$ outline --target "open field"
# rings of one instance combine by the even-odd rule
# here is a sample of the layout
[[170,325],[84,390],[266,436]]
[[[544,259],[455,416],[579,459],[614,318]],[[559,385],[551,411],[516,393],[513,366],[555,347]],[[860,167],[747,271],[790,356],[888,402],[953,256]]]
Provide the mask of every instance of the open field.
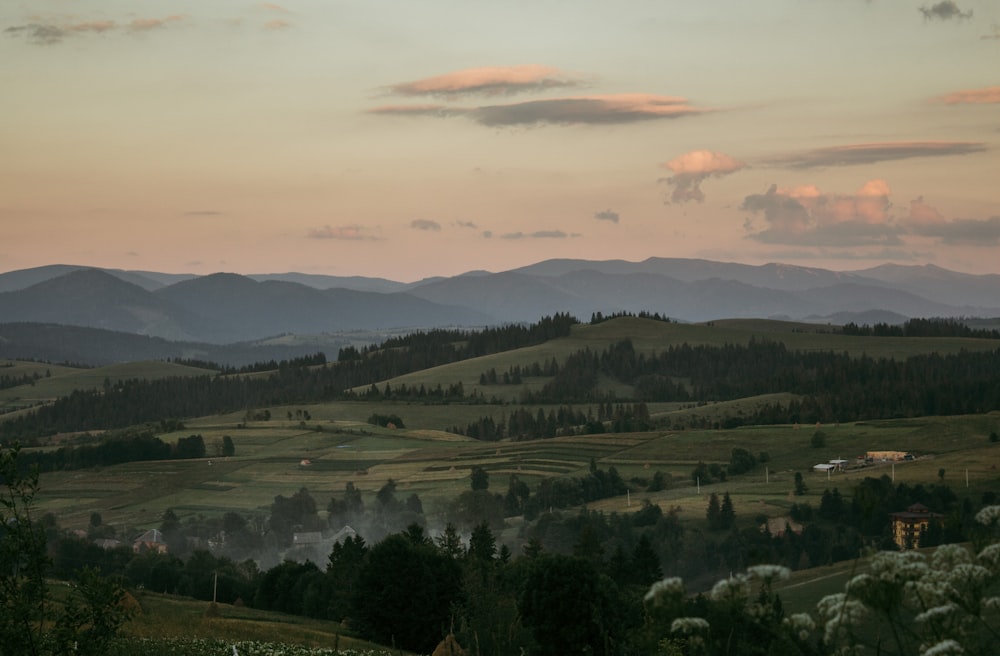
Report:
[[338,623],[223,604],[217,606],[217,614],[209,613],[210,603],[175,596],[139,591],[136,598],[141,608],[125,626],[122,634],[142,638],[157,638],[210,639],[231,642],[255,641],[331,649],[382,650],[381,646],[354,637],[353,633]]
[[21,375],[38,371],[44,376],[47,370],[51,376],[41,378],[32,385],[24,385],[0,390],[0,410],[50,401],[68,395],[77,390],[100,389],[107,380],[113,383],[122,380],[139,379],[154,380],[163,378],[212,375],[213,371],[170,362],[155,361],[124,363],[95,368],[76,368],[38,363],[28,363],[18,361],[16,368],[0,370],[5,375]]
[[[537,391],[547,382],[546,378],[525,378],[523,385],[480,385],[480,375],[494,367],[500,376],[514,366],[526,367],[555,358],[560,363],[569,355],[585,348],[598,352],[621,340],[630,339],[637,352],[652,354],[663,351],[672,346],[689,345],[723,346],[729,344],[745,345],[752,340],[770,340],[783,342],[789,350],[846,353],[855,357],[866,355],[873,358],[901,359],[934,352],[944,355],[967,351],[994,350],[1000,346],[997,340],[944,337],[871,337],[837,334],[834,326],[754,319],[736,319],[697,324],[669,323],[655,320],[626,317],[593,325],[585,324],[574,326],[570,336],[549,341],[543,344],[466,360],[400,376],[387,381],[394,387],[401,385],[432,388],[461,382],[467,395],[477,390],[486,400],[494,397],[507,402],[517,402],[522,390]],[[613,391],[609,386],[603,385],[600,391]],[[363,393],[367,387],[359,387],[355,390]]]
[[[469,411],[469,406],[411,406],[424,412],[404,415],[408,429],[384,429],[364,423],[364,417],[383,405],[334,403],[307,406],[312,418],[305,428],[293,421],[250,422],[238,429],[242,416],[209,417],[188,422],[185,431],[161,437],[168,441],[191,434],[202,434],[210,450],[228,434],[237,448],[235,457],[134,463],[100,469],[46,473],[41,477],[40,510],[56,512],[63,527],[84,527],[92,511],[100,512],[106,524],[140,530],[158,525],[163,512],[171,507],[181,519],[196,515],[215,516],[228,511],[265,514],[276,495],[289,496],[305,486],[321,508],[351,481],[370,505],[376,491],[390,478],[398,483],[397,496],[420,495],[432,524],[438,523],[449,501],[468,488],[471,467],[479,465],[491,473],[491,490],[503,492],[512,473],[534,487],[543,477],[586,475],[591,459],[602,469],[614,466],[625,480],[647,479],[658,470],[670,475],[668,490],[648,494],[635,484],[636,493],[591,504],[592,509],[622,512],[637,509],[644,498],[665,508],[679,507],[684,520],[703,521],[707,496],[713,491],[730,491],[738,516],[783,515],[789,506],[794,473],[802,471],[810,491],[797,499],[817,505],[824,487],[839,487],[843,493],[866,476],[890,475],[898,482],[939,482],[939,469],[945,469],[944,481],[957,488],[967,486],[975,493],[1000,487],[1000,445],[988,442],[990,431],[1000,431],[1000,413],[960,417],[936,417],[820,426],[756,426],[737,429],[590,435],[521,442],[479,442],[433,430],[442,412]],[[722,483],[697,486],[690,474],[698,461],[727,463],[735,446],[770,458],[755,470]],[[867,450],[906,450],[918,456],[913,462],[868,466],[828,475],[812,473],[812,465],[836,458],[853,460]],[[810,438],[817,429],[828,435],[824,449],[810,448]],[[283,418],[287,409],[275,407],[271,415]]]

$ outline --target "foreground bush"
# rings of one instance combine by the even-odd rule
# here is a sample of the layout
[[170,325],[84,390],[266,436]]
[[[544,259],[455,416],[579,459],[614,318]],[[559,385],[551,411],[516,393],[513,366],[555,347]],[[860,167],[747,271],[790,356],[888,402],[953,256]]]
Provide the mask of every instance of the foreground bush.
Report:
[[989,506],[975,516],[980,528],[977,546],[944,545],[929,555],[915,551],[875,553],[867,563],[867,571],[848,580],[843,591],[820,599],[815,612],[784,615],[779,596],[772,589],[773,582],[790,576],[786,568],[768,565],[758,566],[719,582],[708,596],[687,597],[681,579],[665,579],[653,585],[645,597],[647,616],[647,641],[661,655],[762,654],[920,656],[993,655],[1000,640],[1000,543],[995,536],[1000,522],[1000,506]]
[[371,650],[312,648],[302,646],[254,641],[245,641],[235,642],[213,639],[148,638],[122,637],[113,642],[107,651],[105,656],[161,656],[166,653],[175,656],[394,656],[389,650]]

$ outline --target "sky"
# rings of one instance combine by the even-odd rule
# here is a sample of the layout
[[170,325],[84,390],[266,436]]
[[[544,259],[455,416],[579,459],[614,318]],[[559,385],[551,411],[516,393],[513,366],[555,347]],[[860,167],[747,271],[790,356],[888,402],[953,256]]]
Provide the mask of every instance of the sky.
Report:
[[61,263],[177,273],[305,273],[415,280],[476,270],[503,271],[551,258],[639,261],[651,257],[698,258],[752,264],[775,262],[853,271],[883,264],[932,265],[969,273],[1000,273],[1000,4],[994,0],[531,0],[320,0],[276,3],[221,0],[3,0],[0,17],[0,272]]

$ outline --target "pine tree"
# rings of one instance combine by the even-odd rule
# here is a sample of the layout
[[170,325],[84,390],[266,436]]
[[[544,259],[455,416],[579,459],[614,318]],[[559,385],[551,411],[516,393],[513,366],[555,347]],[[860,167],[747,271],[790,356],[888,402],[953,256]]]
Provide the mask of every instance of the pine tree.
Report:
[[720,502],[717,494],[713,492],[710,497],[706,513],[709,529],[714,530],[721,528],[721,511]]
[[732,500],[728,491],[725,491],[720,510],[720,528],[727,529],[732,527],[735,521],[735,513]]

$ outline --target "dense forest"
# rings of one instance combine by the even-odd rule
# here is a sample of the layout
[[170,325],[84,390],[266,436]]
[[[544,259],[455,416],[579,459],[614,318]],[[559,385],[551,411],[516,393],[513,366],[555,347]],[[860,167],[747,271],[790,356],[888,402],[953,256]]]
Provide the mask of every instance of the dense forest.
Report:
[[[419,333],[360,351],[343,348],[336,363],[325,363],[319,355],[294,363],[282,362],[267,376],[223,375],[149,380],[107,381],[102,390],[80,390],[21,417],[0,423],[0,442],[7,443],[87,427],[116,428],[175,418],[207,415],[244,409],[351,398],[484,403],[500,403],[487,395],[491,385],[513,384],[535,374],[551,377],[539,391],[521,393],[520,406],[584,403],[677,401],[713,402],[778,392],[796,393],[800,400],[763,406],[753,413],[727,419],[726,425],[765,423],[829,422],[884,418],[977,413],[1000,407],[1000,386],[995,385],[995,372],[1000,370],[1000,350],[912,356],[904,361],[840,353],[791,351],[781,342],[752,339],[748,345],[703,346],[679,345],[651,355],[637,352],[630,340],[623,340],[599,352],[588,349],[577,351],[560,363],[552,359],[499,374],[492,370],[481,373],[482,389],[467,394],[460,382],[432,389],[402,385],[380,389],[374,384],[392,377],[500,349],[517,348],[567,334],[575,320],[562,314],[525,328],[512,326],[473,334],[449,331]],[[632,386],[630,399],[616,399],[597,385],[602,376]],[[527,434],[507,421],[507,434],[488,428],[479,431],[487,440]],[[358,395],[349,389],[368,386],[368,392]],[[632,430],[648,429],[648,422],[638,422]],[[484,416],[483,423],[496,422]]]

